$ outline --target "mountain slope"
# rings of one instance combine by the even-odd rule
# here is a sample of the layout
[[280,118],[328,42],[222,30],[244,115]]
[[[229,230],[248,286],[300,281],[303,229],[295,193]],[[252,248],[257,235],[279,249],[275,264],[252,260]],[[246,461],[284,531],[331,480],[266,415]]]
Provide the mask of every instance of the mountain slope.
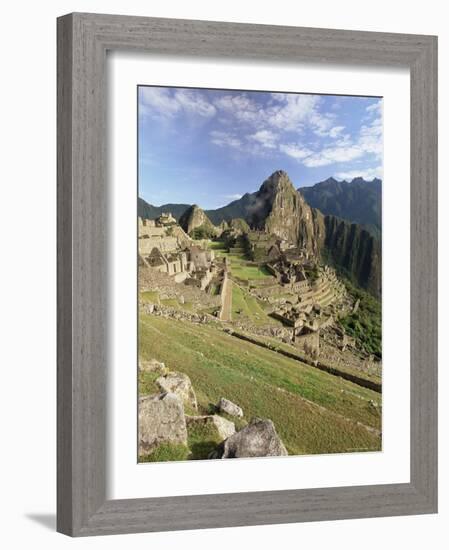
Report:
[[338,271],[363,288],[368,289],[374,296],[381,298],[381,242],[360,225],[343,220],[334,216],[324,216],[325,232],[325,239],[321,249],[321,258],[327,263],[334,266]]
[[246,193],[239,199],[235,200],[223,207],[213,210],[206,210],[205,212],[214,225],[218,225],[223,221],[227,222],[233,219],[239,218],[246,219],[248,212],[251,208],[253,201],[253,193]]
[[304,248],[316,255],[319,250],[319,242],[322,237],[322,227],[317,223],[310,207],[305,201],[301,194],[296,191],[286,172],[280,170],[275,172],[265,181],[257,192],[253,194],[252,204],[247,215],[247,221],[252,228],[264,230],[291,244]]
[[382,211],[382,181],[376,178],[371,181],[367,181],[359,177],[349,182],[345,181],[338,181],[333,178],[329,178],[312,186],[297,189],[304,197],[309,205],[320,210],[323,214],[332,215],[360,224],[379,239],[381,235]]
[[211,235],[215,234],[216,229],[208,217],[202,209],[198,205],[194,204],[187,209],[179,218],[179,224],[182,228],[187,234],[192,235],[193,231],[197,229],[201,228],[205,234]]

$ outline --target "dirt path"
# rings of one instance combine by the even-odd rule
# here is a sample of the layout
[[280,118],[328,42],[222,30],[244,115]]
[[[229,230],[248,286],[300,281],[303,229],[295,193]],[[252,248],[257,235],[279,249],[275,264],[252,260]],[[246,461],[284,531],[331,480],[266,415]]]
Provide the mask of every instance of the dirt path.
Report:
[[220,320],[225,321],[231,321],[232,315],[231,316],[232,302],[232,285],[233,283],[228,277],[224,283],[223,294],[223,305],[220,314]]

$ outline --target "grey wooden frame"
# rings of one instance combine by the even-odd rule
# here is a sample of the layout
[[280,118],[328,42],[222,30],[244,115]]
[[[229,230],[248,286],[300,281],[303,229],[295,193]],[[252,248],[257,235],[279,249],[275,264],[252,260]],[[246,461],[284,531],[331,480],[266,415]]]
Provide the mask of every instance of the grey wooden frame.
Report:
[[[205,528],[431,513],[437,512],[437,37],[430,36],[271,26],[74,13],[58,18],[58,412],[58,444],[57,531],[74,536]],[[106,93],[105,63],[107,50],[127,50],[163,54],[275,60],[398,66],[409,67],[411,74],[411,477],[410,483],[364,486],[120,500],[107,500],[105,467],[107,346],[107,256]]]

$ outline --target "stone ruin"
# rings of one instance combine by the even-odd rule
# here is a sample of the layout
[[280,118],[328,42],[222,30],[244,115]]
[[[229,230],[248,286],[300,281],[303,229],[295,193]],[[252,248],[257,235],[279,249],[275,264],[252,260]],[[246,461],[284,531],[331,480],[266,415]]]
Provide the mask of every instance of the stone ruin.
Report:
[[214,252],[199,246],[184,232],[170,213],[164,213],[156,220],[143,220],[139,217],[139,265],[165,274],[173,278],[178,283],[184,282],[188,285],[196,286],[202,290],[206,289],[213,279],[217,275],[218,269],[214,262]]

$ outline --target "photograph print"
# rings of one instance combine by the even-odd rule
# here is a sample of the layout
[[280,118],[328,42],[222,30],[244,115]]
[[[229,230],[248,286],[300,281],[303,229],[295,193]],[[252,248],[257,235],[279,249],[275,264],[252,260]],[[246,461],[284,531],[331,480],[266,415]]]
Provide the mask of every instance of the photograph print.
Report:
[[140,85],[138,89],[138,426],[137,459],[139,463],[344,453],[378,452],[382,450],[382,325],[381,321],[383,132],[382,98],[338,95],[167,87]]

